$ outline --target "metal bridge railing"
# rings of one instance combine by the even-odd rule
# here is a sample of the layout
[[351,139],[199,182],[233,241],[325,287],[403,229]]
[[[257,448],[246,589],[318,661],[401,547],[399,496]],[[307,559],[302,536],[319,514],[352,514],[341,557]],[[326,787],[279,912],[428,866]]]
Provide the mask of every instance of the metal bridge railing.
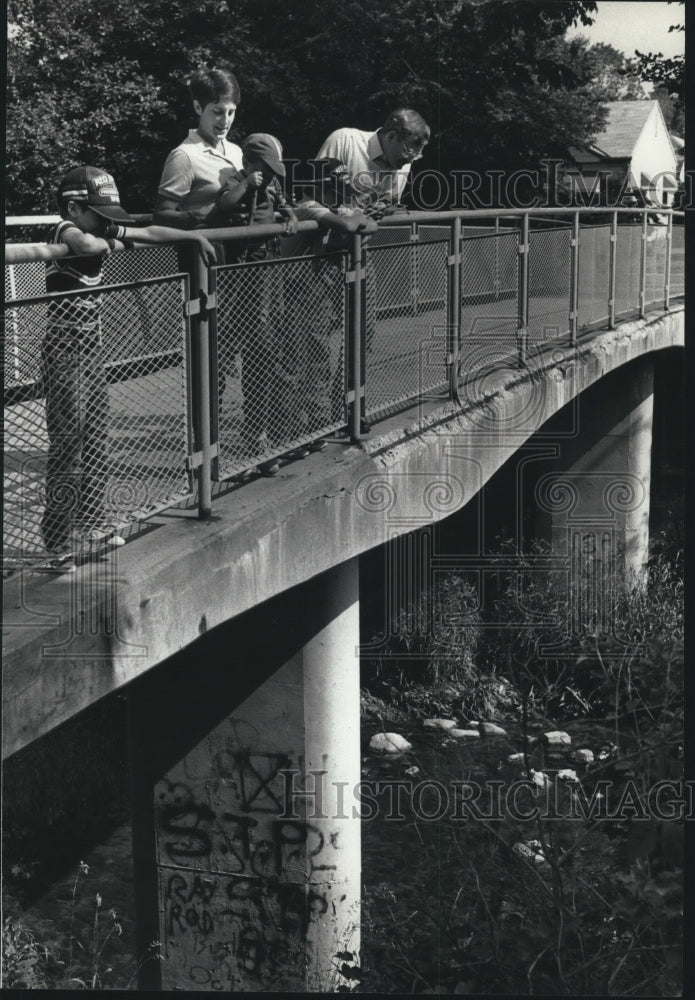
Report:
[[[94,299],[94,292],[57,293],[8,302],[5,312],[4,499],[3,563],[6,570],[46,559],[46,547],[58,549],[74,545],[74,532],[103,534],[112,526],[125,527],[192,494],[194,486],[188,467],[190,433],[191,381],[189,376],[190,330],[182,305],[188,298],[188,276],[182,274],[101,287],[101,329],[85,329],[80,310],[85,299]],[[62,521],[69,520],[70,532],[66,539]],[[51,406],[47,406],[46,391],[50,382]]]
[[213,438],[217,443],[217,460],[213,478],[222,480],[277,457],[345,426],[346,290],[346,257],[337,253],[319,261],[306,257],[241,263],[214,267],[217,306],[215,311],[212,344],[219,374],[213,390]]
[[[530,211],[417,213],[390,218],[368,239],[355,234],[352,249],[323,256],[270,259],[205,267],[200,258],[194,266],[167,244],[114,254],[104,260],[105,284],[99,291],[103,378],[104,405],[96,420],[98,448],[87,442],[78,426],[84,411],[68,407],[59,423],[47,412],[45,355],[57,328],[69,326],[87,293],[44,294],[45,259],[61,248],[6,244],[4,335],[5,415],[5,515],[3,560],[5,570],[45,563],[52,516],[63,517],[66,505],[75,530],[100,529],[105,521],[122,529],[182,500],[196,497],[201,517],[210,514],[213,482],[236,477],[333,433],[360,440],[362,417],[372,422],[429,394],[458,402],[461,385],[473,374],[500,364],[523,364],[529,352],[548,342],[572,346],[584,330],[665,308],[684,292],[683,229],[666,210],[657,226],[651,210],[535,210]],[[239,250],[245,240],[278,236],[281,226],[208,231],[207,235]],[[90,476],[101,484],[102,504],[90,509]],[[90,399],[93,386],[85,374],[79,387],[79,400]],[[316,223],[301,223],[300,229],[316,230]],[[68,498],[56,505],[55,490]]]

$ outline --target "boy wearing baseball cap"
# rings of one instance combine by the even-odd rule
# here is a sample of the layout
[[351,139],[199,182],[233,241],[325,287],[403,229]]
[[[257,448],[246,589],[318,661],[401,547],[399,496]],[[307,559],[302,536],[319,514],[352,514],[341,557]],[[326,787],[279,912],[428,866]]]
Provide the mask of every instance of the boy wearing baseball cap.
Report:
[[[243,277],[244,283],[238,294],[243,297],[242,325],[239,346],[242,358],[241,382],[244,401],[244,442],[251,453],[260,456],[269,451],[274,442],[287,435],[287,425],[284,414],[290,404],[289,394],[290,382],[284,358],[285,351],[281,330],[282,279],[277,269],[249,268]],[[283,149],[278,139],[268,133],[252,133],[242,143],[243,167],[228,180],[218,194],[216,202],[221,218],[220,225],[247,225],[274,224],[276,211],[285,221],[285,234],[296,234],[297,220],[291,205],[285,199],[280,179],[287,175],[282,161]],[[278,237],[268,237],[235,244],[227,243],[226,254],[228,263],[265,261],[281,256]],[[266,476],[278,475],[280,466],[274,457],[258,466],[259,471]]]
[[95,291],[90,295],[51,298],[48,307],[48,328],[41,346],[42,376],[46,399],[46,419],[49,442],[45,507],[41,523],[42,534],[51,559],[48,567],[60,572],[74,572],[76,568],[71,540],[73,528],[80,525],[86,542],[105,549],[124,545],[124,540],[105,521],[104,499],[107,476],[108,399],[101,333],[101,297],[97,291],[103,280],[103,259],[114,250],[137,243],[146,244],[185,240],[194,242],[208,263],[215,263],[215,252],[208,240],[198,234],[156,226],[135,228],[135,222],[122,207],[115,181],[108,172],[92,166],[79,166],[67,172],[58,189],[61,220],[48,242],[52,245],[67,245],[72,255],[51,260],[46,267],[46,292]]
[[[217,196],[217,206],[228,225],[274,224],[276,211],[286,222],[285,231],[290,235],[296,232],[297,221],[293,209],[286,201],[279,178],[285,178],[286,172],[282,161],[283,149],[278,139],[266,133],[252,133],[242,143],[243,168],[227,181]],[[268,256],[279,256],[275,249],[278,240],[273,239],[245,244],[247,249],[234,259],[264,259]],[[254,255],[262,246],[269,252]]]

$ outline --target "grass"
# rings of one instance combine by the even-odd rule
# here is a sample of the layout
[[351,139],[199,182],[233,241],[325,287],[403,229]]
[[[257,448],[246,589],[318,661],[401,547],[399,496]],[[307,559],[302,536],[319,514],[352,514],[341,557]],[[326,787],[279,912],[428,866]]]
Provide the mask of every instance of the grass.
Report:
[[[69,903],[64,914],[65,919],[55,930],[51,947],[41,944],[16,912],[5,917],[3,928],[3,986],[16,989],[93,990],[114,988],[112,961],[117,954],[117,943],[122,934],[122,922],[114,909],[106,907],[101,893],[85,885],[91,869],[84,861],[80,861],[72,881]],[[139,971],[145,963],[160,960],[159,943],[155,940],[137,962],[128,981],[121,986],[126,990],[133,988]]]

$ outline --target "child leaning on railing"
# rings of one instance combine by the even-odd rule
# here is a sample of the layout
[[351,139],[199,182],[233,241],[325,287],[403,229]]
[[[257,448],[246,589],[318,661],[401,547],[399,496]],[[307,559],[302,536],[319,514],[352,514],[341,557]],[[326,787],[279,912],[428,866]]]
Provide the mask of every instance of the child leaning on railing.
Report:
[[101,296],[98,291],[103,279],[103,258],[114,250],[136,243],[147,244],[185,240],[194,242],[209,264],[215,261],[215,250],[204,236],[157,226],[130,228],[134,221],[122,208],[114,177],[97,167],[81,166],[69,171],[60,184],[58,195],[62,219],[49,240],[50,245],[66,245],[73,255],[51,259],[46,268],[46,291],[50,293],[93,289],[94,294],[51,298],[48,308],[48,325],[41,347],[42,380],[46,398],[46,419],[49,447],[46,477],[46,500],[40,528],[50,557],[49,569],[68,573],[76,571],[75,555],[87,547],[103,551],[125,544],[113,525],[106,522],[105,495],[108,476],[107,444],[108,436],[108,395],[101,330]]

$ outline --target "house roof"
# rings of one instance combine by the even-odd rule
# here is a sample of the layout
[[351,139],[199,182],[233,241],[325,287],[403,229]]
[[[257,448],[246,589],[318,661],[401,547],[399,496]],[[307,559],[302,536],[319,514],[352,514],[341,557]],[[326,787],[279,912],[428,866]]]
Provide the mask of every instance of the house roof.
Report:
[[629,158],[648,119],[658,101],[654,100],[636,100],[632,101],[607,102],[608,118],[603,131],[596,136],[593,147],[611,158]]

